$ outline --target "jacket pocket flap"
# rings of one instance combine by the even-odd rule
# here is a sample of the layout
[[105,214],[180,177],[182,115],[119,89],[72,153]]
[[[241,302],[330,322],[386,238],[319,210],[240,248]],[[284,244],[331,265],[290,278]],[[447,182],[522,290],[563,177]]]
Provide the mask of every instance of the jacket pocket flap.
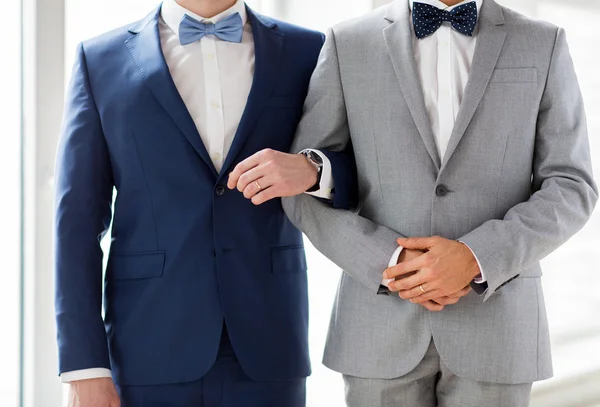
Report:
[[489,82],[496,83],[520,83],[537,82],[537,68],[502,68],[498,69],[495,69],[491,78]]
[[305,254],[303,246],[288,246],[284,247],[277,247],[271,249],[272,274],[293,273],[303,272],[307,270],[307,266]]
[[107,271],[108,275],[116,280],[128,280],[154,278],[158,278],[162,277],[164,269],[165,255],[164,251],[158,251],[154,252],[150,252],[130,254],[115,254],[110,256],[108,262]]

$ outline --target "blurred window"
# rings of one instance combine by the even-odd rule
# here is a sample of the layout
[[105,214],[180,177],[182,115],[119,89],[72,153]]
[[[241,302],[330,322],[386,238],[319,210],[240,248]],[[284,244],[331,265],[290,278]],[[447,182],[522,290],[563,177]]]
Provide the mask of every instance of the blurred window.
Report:
[[0,68],[0,172],[2,176],[3,198],[0,207],[2,215],[2,232],[0,236],[0,246],[2,250],[2,282],[0,286],[0,325],[2,329],[0,336],[0,406],[17,406],[19,401],[20,365],[20,340],[21,314],[20,310],[21,288],[21,156],[21,51],[21,1],[10,1],[3,4],[3,30],[4,38]]

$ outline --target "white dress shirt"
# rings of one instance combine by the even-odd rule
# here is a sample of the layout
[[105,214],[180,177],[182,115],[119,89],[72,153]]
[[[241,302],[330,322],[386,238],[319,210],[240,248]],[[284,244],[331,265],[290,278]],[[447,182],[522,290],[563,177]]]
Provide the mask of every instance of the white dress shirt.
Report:
[[[231,146],[246,106],[253,81],[255,66],[255,56],[254,39],[244,0],[238,0],[234,6],[213,18],[207,19],[193,13],[182,7],[174,0],[165,0],[162,4],[159,28],[162,51],[175,85],[196,126],[202,140],[217,171],[220,172]],[[179,38],[179,25],[185,14],[195,19],[207,23],[216,23],[238,12],[244,25],[244,29],[241,43],[224,42],[213,35],[204,36],[200,41],[183,46]],[[331,165],[327,157],[318,151],[314,151],[324,160],[319,190],[310,194],[318,197],[331,199],[333,185]],[[102,368],[92,368],[62,373],[61,378],[63,382],[105,377],[111,377],[111,370]]]
[[[234,6],[213,18],[207,19],[190,12],[173,0],[165,0],[162,5],[159,26],[162,50],[172,78],[195,124],[204,144],[217,171],[221,171],[226,156],[231,146],[245,108],[253,81],[255,65],[254,39],[251,26],[247,21],[247,15],[244,1],[238,0]],[[241,43],[223,41],[212,35],[207,35],[199,41],[186,45],[181,45],[179,37],[179,24],[186,14],[199,21],[214,24],[238,12],[244,25],[244,29]]]
[[[165,0],[162,5],[160,27],[161,46],[173,80],[194,122],[216,170],[220,172],[231,146],[246,106],[253,82],[255,66],[255,52],[252,28],[249,23],[244,1],[238,0],[234,6],[212,18],[208,19],[191,12],[181,6],[174,0]],[[179,25],[185,14],[195,19],[207,23],[216,23],[236,13],[240,14],[244,28],[241,44],[223,41],[212,35],[205,36],[199,41],[183,46],[179,39]],[[333,183],[331,165],[326,156],[315,150],[323,161],[320,189],[309,194],[319,197],[330,199],[332,195]]]
[[[463,97],[474,55],[478,31],[478,24],[471,38],[458,32],[452,28],[450,23],[445,22],[434,34],[419,40],[412,29],[413,41],[413,50],[421,84],[426,108],[431,123],[440,159],[444,157],[450,139]],[[427,4],[449,11],[461,5],[475,1],[479,13],[484,0],[465,0],[450,8],[439,0],[419,0],[419,2]],[[388,267],[396,266],[403,247],[399,247],[394,253]],[[475,280],[476,283],[482,283],[486,281],[480,266],[482,277]],[[408,0],[411,12],[412,12],[414,0]],[[393,280],[383,280],[382,284],[386,286]]]

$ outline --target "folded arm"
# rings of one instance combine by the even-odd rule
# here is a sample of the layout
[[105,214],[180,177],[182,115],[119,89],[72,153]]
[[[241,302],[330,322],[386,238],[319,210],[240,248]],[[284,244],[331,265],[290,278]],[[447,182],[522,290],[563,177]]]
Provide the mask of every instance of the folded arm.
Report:
[[[356,166],[354,159],[354,154],[351,143],[341,152],[337,152],[325,150],[312,150],[321,156],[324,162],[320,182],[319,191],[309,194],[320,198],[324,198],[331,201],[334,208],[345,209],[351,209],[356,207],[358,203],[358,196]],[[330,192],[328,196],[326,192]]]
[[[375,294],[379,291],[383,271],[388,265],[390,258],[397,248],[396,240],[400,235],[387,227],[379,225],[349,210],[339,209],[306,195],[282,199],[283,207],[291,221],[306,234],[317,249]],[[340,76],[334,33],[330,31],[313,75],[305,105],[305,114],[300,123],[292,152],[298,152],[308,148],[314,148],[322,151],[342,153],[351,149],[350,135],[346,113],[346,108]],[[347,177],[343,187],[350,191],[356,191],[356,176],[352,175]],[[334,167],[333,174],[336,186],[336,194],[340,192],[342,171],[337,171]],[[352,166],[356,165],[352,157]]]

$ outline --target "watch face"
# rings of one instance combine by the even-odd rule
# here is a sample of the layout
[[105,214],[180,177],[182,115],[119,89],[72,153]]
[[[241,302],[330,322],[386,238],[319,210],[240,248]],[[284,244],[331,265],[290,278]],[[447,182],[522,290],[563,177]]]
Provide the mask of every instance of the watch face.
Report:
[[311,151],[309,152],[308,153],[308,157],[314,162],[319,165],[323,165],[323,161],[320,155],[312,151]]

